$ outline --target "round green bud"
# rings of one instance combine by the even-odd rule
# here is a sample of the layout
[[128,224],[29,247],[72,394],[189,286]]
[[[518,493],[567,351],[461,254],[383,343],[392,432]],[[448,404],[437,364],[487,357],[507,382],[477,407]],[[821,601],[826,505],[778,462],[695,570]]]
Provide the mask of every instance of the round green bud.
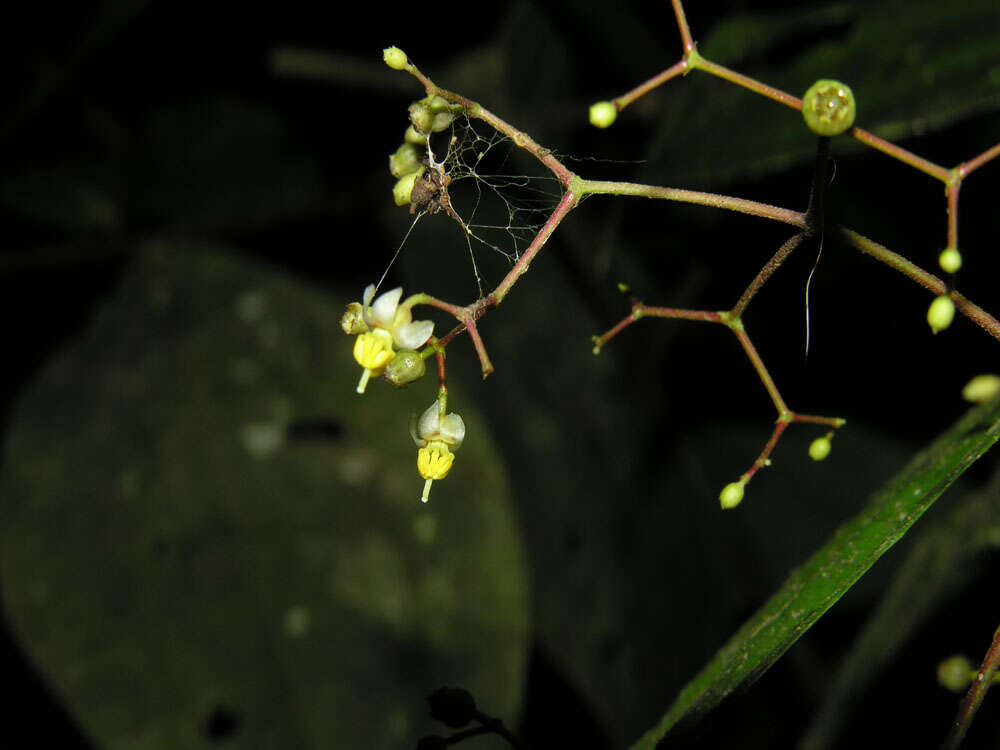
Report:
[[590,106],[589,111],[589,120],[592,125],[599,128],[606,128],[610,126],[615,122],[617,115],[617,109],[613,103],[609,101],[599,101]]
[[411,125],[406,130],[404,134],[404,141],[409,144],[420,146],[421,145],[425,145],[426,141],[425,136],[419,132]]
[[409,108],[409,115],[413,128],[419,133],[429,133],[434,122],[434,114],[422,101],[411,104]]
[[341,319],[341,325],[344,332],[350,335],[354,335],[364,333],[368,331],[368,327],[363,318],[363,308],[360,302],[352,302],[347,306],[346,310]]
[[737,507],[743,499],[745,482],[740,481],[727,484],[719,495],[719,499],[722,509],[731,509]]
[[389,362],[384,371],[383,377],[396,387],[403,387],[421,378],[426,372],[425,362],[418,352],[411,350],[404,350],[398,352],[394,358]]
[[833,79],[822,79],[815,82],[804,95],[802,103],[802,114],[809,129],[820,136],[833,136],[845,132],[853,125],[856,114],[856,107],[853,93],[847,85]]
[[436,114],[451,111],[452,105],[444,98],[438,95],[433,95],[425,98],[422,102],[432,113]]
[[960,252],[955,247],[950,247],[943,250],[939,257],[939,265],[945,272],[953,274],[961,268],[962,262],[962,258]]
[[422,166],[417,171],[409,174],[399,179],[395,184],[393,188],[393,197],[397,206],[404,206],[409,204],[411,200],[411,195],[416,181],[418,177],[422,176],[425,168]]
[[420,153],[414,144],[404,143],[398,148],[396,152],[389,157],[389,168],[392,175],[398,179],[419,170],[422,165]]
[[928,309],[927,314],[927,321],[931,328],[934,334],[949,327],[954,319],[955,311],[955,307],[951,298],[946,295],[941,295],[934,299]]
[[810,445],[808,451],[810,457],[815,461],[822,461],[830,454],[832,447],[831,440],[827,435],[814,440]]
[[402,70],[406,68],[409,62],[406,54],[397,47],[394,46],[383,49],[383,58],[385,63],[391,68],[397,70]]
[[954,692],[960,692],[966,689],[972,681],[975,671],[969,659],[964,656],[956,655],[939,663],[937,670],[937,680],[945,688]]
[[990,400],[1000,392],[1000,376],[993,374],[983,374],[975,377],[966,384],[962,391],[962,397],[966,400],[975,403],[983,403]]

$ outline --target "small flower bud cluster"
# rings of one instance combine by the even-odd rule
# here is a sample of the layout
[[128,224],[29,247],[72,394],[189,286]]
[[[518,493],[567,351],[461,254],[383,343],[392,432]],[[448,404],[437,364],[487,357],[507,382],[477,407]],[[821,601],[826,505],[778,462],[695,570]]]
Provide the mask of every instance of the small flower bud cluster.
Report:
[[[423,176],[426,170],[426,159],[427,139],[430,134],[446,130],[452,123],[457,113],[462,110],[461,105],[453,105],[441,96],[432,95],[411,104],[409,110],[410,124],[404,133],[403,142],[389,158],[389,171],[397,181],[393,188],[393,199],[397,206],[410,205],[416,181]],[[396,48],[388,48],[383,52],[388,66],[398,69],[403,69],[409,64],[404,53]],[[401,58],[404,62],[398,67],[393,63],[398,63]]]

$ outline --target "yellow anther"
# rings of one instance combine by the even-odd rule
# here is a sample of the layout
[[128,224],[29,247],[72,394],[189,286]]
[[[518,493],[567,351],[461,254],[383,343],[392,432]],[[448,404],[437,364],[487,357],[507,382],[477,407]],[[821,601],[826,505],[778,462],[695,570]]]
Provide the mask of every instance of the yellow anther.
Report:
[[425,503],[429,500],[429,493],[434,480],[439,480],[445,478],[449,472],[455,456],[444,442],[438,441],[432,441],[418,451],[417,463],[418,471],[425,480],[421,501]]
[[375,371],[383,369],[391,361],[395,354],[392,348],[392,336],[389,332],[382,329],[377,329],[358,335],[353,350],[354,359],[363,367]]

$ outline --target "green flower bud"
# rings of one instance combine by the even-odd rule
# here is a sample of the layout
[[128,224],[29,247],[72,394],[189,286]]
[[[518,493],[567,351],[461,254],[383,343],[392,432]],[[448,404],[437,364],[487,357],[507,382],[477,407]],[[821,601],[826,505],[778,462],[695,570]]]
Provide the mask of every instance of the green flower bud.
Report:
[[966,400],[975,403],[983,403],[990,400],[1000,392],[1000,376],[993,374],[983,374],[975,377],[966,384],[962,391],[962,397]]
[[385,63],[391,68],[397,70],[403,70],[408,66],[409,62],[406,54],[397,47],[394,46],[383,49],[383,58]]
[[397,181],[393,188],[393,197],[397,206],[404,206],[409,204],[416,180],[424,173],[425,169],[422,165],[417,171],[404,176]]
[[966,689],[972,681],[976,672],[969,659],[964,656],[956,655],[940,663],[937,669],[937,680],[945,688],[954,692],[960,692]]
[[737,507],[743,500],[745,481],[741,481],[733,482],[725,486],[720,494],[719,499],[722,509],[731,509]]
[[404,350],[398,352],[394,358],[386,365],[383,376],[388,381],[396,387],[403,387],[421,378],[426,372],[425,362],[418,352],[411,350]]
[[615,122],[617,115],[617,109],[613,103],[609,101],[600,101],[590,106],[589,111],[589,119],[591,124],[599,128],[607,128]]
[[434,122],[434,115],[426,105],[422,101],[411,104],[409,108],[409,115],[413,128],[419,133],[429,133]]
[[422,102],[433,114],[437,114],[451,111],[452,105],[444,98],[438,95],[434,95],[425,98]]
[[831,441],[829,436],[824,436],[814,440],[810,445],[808,451],[810,457],[815,461],[822,461],[828,456],[831,451],[832,446]]
[[426,141],[424,136],[411,125],[406,130],[404,134],[404,141],[407,143],[419,146],[425,145]]
[[401,178],[419,170],[421,166],[421,158],[420,153],[414,144],[404,143],[389,158],[389,168],[392,175],[397,178]]
[[435,95],[424,98],[410,105],[409,109],[410,119],[416,131],[420,133],[440,132],[448,128],[454,120],[456,111],[461,110],[461,106],[451,104],[441,96]]
[[962,258],[960,253],[956,248],[950,247],[943,250],[939,257],[939,265],[946,273],[955,273],[961,268],[962,262]]
[[828,79],[822,79],[815,82],[804,95],[802,103],[802,114],[809,129],[820,136],[834,136],[846,131],[853,125],[856,113],[855,99],[850,88],[839,81]]
[[440,132],[448,128],[452,123],[455,118],[455,114],[451,112],[440,112],[442,113],[435,114],[431,126],[431,132]]
[[934,299],[928,309],[927,316],[927,321],[931,328],[934,334],[949,327],[954,318],[955,312],[955,307],[953,302],[949,296],[945,295],[941,295]]
[[367,332],[369,329],[363,318],[363,306],[357,302],[353,302],[347,305],[346,310],[341,319],[341,325],[344,332],[350,335],[354,335]]

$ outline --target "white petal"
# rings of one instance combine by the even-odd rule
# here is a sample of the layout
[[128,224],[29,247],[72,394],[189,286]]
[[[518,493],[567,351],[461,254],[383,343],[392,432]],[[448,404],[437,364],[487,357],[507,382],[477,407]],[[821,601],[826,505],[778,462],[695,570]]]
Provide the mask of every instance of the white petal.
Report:
[[456,450],[460,446],[464,439],[466,430],[464,422],[459,414],[455,413],[450,413],[440,420],[440,435],[446,442],[450,442]]
[[439,427],[439,406],[436,401],[420,416],[417,427],[417,433],[419,437],[427,440],[431,439],[437,435]]
[[403,325],[397,328],[393,331],[395,341],[398,349],[409,349],[414,350],[424,345],[430,337],[433,331],[434,322],[425,320],[426,321],[414,321]]
[[372,314],[375,324],[386,329],[391,328],[396,309],[402,294],[402,287],[397,287],[379,296],[372,305]]
[[375,291],[375,287],[373,284],[369,284],[364,291],[362,300],[363,306],[367,307],[371,302],[374,297]]

